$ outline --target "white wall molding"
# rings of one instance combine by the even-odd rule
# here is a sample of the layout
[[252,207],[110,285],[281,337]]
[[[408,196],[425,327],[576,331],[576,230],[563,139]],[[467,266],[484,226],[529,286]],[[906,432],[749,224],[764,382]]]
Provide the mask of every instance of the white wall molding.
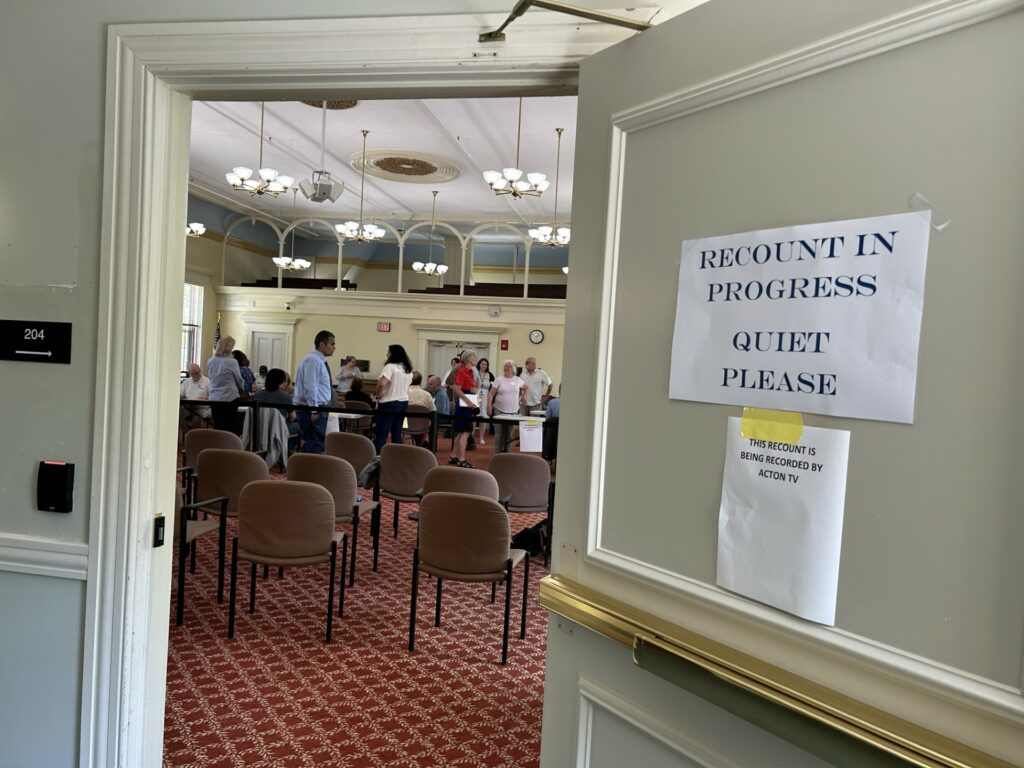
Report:
[[590,763],[590,744],[593,733],[593,714],[598,708],[623,721],[694,765],[703,768],[745,768],[738,763],[709,748],[661,717],[656,713],[585,675],[581,675],[578,684],[579,697],[577,723],[578,727],[576,764],[578,768],[587,768]]
[[264,288],[217,287],[218,309],[224,311],[270,314],[282,312],[285,301],[293,304],[296,315],[327,315],[419,320],[431,316],[442,316],[454,323],[479,323],[488,317],[487,307],[497,304],[502,307],[501,325],[512,323],[552,325],[565,325],[565,301],[558,299],[530,299],[499,297],[439,296],[383,292],[297,290]]
[[0,533],[0,571],[9,571],[42,576],[80,580],[86,580],[88,571],[89,549],[87,543],[73,542],[43,537],[6,533]]

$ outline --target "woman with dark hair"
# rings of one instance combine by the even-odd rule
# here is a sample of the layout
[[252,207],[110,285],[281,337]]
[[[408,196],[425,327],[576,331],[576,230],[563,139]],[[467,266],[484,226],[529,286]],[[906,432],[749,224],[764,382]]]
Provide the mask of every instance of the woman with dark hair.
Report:
[[263,388],[256,392],[252,399],[263,405],[290,406],[278,408],[286,417],[290,438],[297,438],[300,431],[294,410],[290,407],[293,403],[292,395],[285,391],[285,387],[288,377],[285,370],[275,368],[269,370],[266,374]]
[[247,395],[251,394],[255,380],[255,377],[250,368],[250,361],[242,351],[235,349],[231,354],[238,364],[240,374],[243,381],[243,398]]
[[[479,375],[479,401],[482,407],[486,404],[489,395],[489,391],[495,378],[491,372],[489,366],[489,360],[486,358],[480,358],[477,363],[477,371]],[[493,425],[482,422],[477,426],[476,431],[477,435],[476,439],[479,445],[485,445],[485,436],[489,427],[493,429]]]
[[366,404],[372,408],[376,408],[376,402],[372,395],[363,391],[363,379],[352,379],[350,390],[345,395],[345,402],[361,402]]
[[378,396],[377,427],[375,445],[378,455],[386,442],[389,432],[393,444],[402,444],[402,434],[403,416],[392,415],[406,410],[408,403],[408,390],[411,383],[413,366],[402,345],[395,344],[388,347],[386,362],[378,379],[377,392]]
[[465,350],[461,356],[462,366],[455,372],[453,389],[455,405],[453,427],[455,436],[452,454],[449,460],[450,465],[472,468],[472,464],[465,459],[466,446],[474,425],[470,417],[480,412],[474,368],[476,357],[474,353]]

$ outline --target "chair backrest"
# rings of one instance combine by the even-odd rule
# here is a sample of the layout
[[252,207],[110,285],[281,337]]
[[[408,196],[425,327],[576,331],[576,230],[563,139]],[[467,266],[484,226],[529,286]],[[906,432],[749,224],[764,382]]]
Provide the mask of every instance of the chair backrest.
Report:
[[184,438],[185,454],[185,466],[192,467],[198,472],[197,461],[199,453],[203,450],[209,448],[243,450],[244,446],[240,437],[231,432],[220,430],[194,429],[186,433]]
[[404,429],[408,435],[425,435],[430,431],[431,419],[428,417],[418,417],[411,415],[415,413],[429,413],[431,410],[424,405],[416,403],[408,403],[407,408],[408,414],[407,421],[408,426]]
[[325,444],[325,453],[345,460],[350,464],[358,477],[366,466],[376,458],[376,451],[373,442],[364,436],[352,433],[339,432],[327,434]]
[[435,455],[426,448],[391,443],[383,446],[380,456],[381,462],[380,491],[403,496],[414,496],[422,487],[427,473],[437,466]]
[[525,511],[546,511],[548,502],[548,491],[551,478],[549,464],[538,455],[518,453],[495,454],[488,467],[488,471],[496,478],[501,499],[508,497],[508,511],[527,512]]
[[[372,414],[373,408],[368,404],[361,401],[345,400],[343,406],[348,409],[355,411],[365,411]],[[365,430],[371,428],[372,416],[366,416],[352,422],[352,429],[357,430]]]
[[296,454],[289,460],[287,468],[287,480],[314,483],[320,485],[330,492],[334,501],[336,520],[346,522],[351,519],[355,503],[357,480],[354,470],[348,462],[335,456],[323,454]]
[[503,573],[509,556],[510,528],[508,515],[500,504],[491,499],[480,496],[448,492],[436,492],[425,495],[420,504],[419,535],[420,561],[447,571],[468,574]]
[[206,499],[222,496],[228,497],[227,509],[230,515],[236,514],[242,489],[249,483],[255,481],[269,480],[269,471],[263,458],[256,454],[241,450],[209,448],[200,452],[197,461],[197,473],[199,477],[199,498]]
[[269,557],[294,558],[319,556],[330,550],[335,526],[335,504],[330,492],[316,483],[263,480],[249,483],[241,491],[238,512],[238,539],[239,547],[253,553]]
[[499,497],[499,488],[496,479],[488,472],[483,470],[449,466],[439,466],[427,471],[422,488],[425,495],[430,493],[443,491],[467,494],[486,497],[497,501]]

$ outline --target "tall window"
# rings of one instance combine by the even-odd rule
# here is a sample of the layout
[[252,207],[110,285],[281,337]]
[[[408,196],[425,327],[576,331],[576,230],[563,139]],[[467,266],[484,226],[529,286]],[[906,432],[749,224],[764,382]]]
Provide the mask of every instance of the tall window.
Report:
[[203,287],[186,283],[184,287],[182,325],[181,350],[181,356],[180,360],[182,376],[186,375],[187,366],[193,362],[202,364],[200,359],[202,331]]

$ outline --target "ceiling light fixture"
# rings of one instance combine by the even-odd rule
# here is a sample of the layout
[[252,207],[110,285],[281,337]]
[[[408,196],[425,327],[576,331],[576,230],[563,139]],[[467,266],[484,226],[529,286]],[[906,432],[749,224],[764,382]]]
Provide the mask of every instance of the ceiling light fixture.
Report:
[[484,171],[482,175],[485,181],[497,195],[505,195],[510,194],[515,198],[520,198],[524,196],[539,196],[551,185],[544,173],[525,173],[519,168],[520,145],[521,141],[522,107],[523,99],[519,97],[515,167],[506,167],[502,171],[490,170]]
[[[279,269],[286,270],[304,270],[310,268],[311,262],[304,259],[296,259],[294,255],[296,231],[294,227],[292,231],[291,252],[290,256],[280,255],[272,259],[274,263]],[[297,218],[297,207],[296,203],[298,190],[293,187],[293,225]]]
[[264,102],[260,101],[260,129],[259,162],[258,175],[254,177],[254,171],[248,167],[242,166],[235,167],[225,175],[227,182],[236,190],[249,192],[251,196],[261,196],[266,194],[276,198],[281,193],[288,190],[294,183],[293,177],[281,174],[275,169],[263,166],[263,160]]
[[552,247],[560,247],[569,244],[571,232],[569,227],[559,227],[557,213],[559,179],[560,171],[560,145],[564,128],[556,128],[557,136],[556,161],[556,175],[554,197],[554,211],[553,222],[552,226],[544,225],[527,231],[535,243]]
[[413,271],[422,272],[428,275],[436,274],[442,277],[448,270],[447,264],[438,264],[433,260],[434,234],[436,223],[436,198],[439,192],[435,189],[432,193],[433,196],[429,254],[427,263],[416,261],[411,264]]
[[185,229],[187,237],[200,237],[205,233],[206,229],[205,225],[199,222],[190,222]]
[[335,225],[336,231],[345,238],[357,242],[369,242],[377,240],[385,234],[384,229],[372,223],[363,225],[365,178],[366,138],[369,132],[365,129],[361,131],[363,138],[361,168],[360,203],[359,222],[351,221]]
[[345,187],[344,182],[332,181],[330,173],[325,168],[327,102],[325,99],[322,104],[321,160],[319,169],[312,172],[311,178],[302,180],[299,184],[299,188],[307,199],[316,203],[322,203],[328,201],[335,202],[343,192]]

